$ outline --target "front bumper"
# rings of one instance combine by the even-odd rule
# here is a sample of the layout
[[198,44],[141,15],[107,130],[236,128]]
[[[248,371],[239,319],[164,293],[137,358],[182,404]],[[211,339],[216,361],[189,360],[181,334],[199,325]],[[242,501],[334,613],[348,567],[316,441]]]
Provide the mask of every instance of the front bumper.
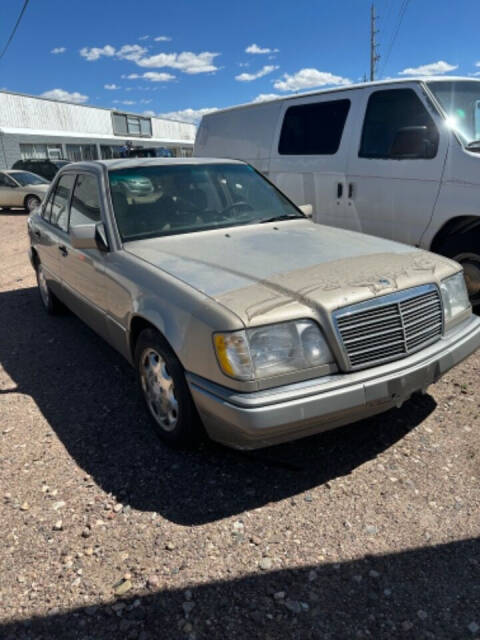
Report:
[[207,432],[212,439],[238,449],[255,449],[325,431],[383,412],[395,406],[400,406],[415,392],[424,391],[447,371],[473,353],[480,345],[480,317],[473,317],[450,331],[436,343],[402,360],[358,372],[330,376],[251,393],[239,393],[210,382],[191,373],[186,375],[193,398]]

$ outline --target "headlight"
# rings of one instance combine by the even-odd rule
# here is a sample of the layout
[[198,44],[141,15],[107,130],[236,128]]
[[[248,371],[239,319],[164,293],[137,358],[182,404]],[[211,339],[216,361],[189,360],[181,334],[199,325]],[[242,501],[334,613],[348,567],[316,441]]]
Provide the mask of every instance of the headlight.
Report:
[[312,320],[299,320],[229,333],[218,333],[214,335],[214,343],[218,361],[223,372],[232,377],[243,380],[249,380],[268,377],[332,363],[334,359],[328,346],[318,326]]
[[445,321],[446,325],[457,316],[470,308],[470,303],[464,278],[463,271],[441,281],[441,291],[443,302]]

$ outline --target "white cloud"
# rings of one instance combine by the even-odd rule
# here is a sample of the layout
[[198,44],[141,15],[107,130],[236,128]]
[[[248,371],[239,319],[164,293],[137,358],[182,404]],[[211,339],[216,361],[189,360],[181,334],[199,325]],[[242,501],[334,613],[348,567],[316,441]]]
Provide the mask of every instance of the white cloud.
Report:
[[136,73],[126,75],[124,74],[120,77],[123,79],[137,79],[141,78],[141,75]]
[[142,41],[149,39],[151,37],[148,35],[144,35],[138,38],[141,42]]
[[141,99],[140,102],[142,104],[148,104],[152,102],[152,99]]
[[128,100],[114,100],[113,103],[115,104],[132,105],[136,104],[136,101]]
[[66,51],[66,47],[54,47],[50,52],[50,53],[55,54],[61,54],[65,52]]
[[203,116],[218,110],[215,106],[214,108],[205,108],[196,110],[189,108],[182,110],[158,114],[158,116],[163,118],[182,121],[196,124],[200,121]]
[[[143,67],[158,68],[166,67],[173,68],[188,74],[204,73],[217,71],[218,69],[213,62],[220,53],[207,52],[195,53],[187,51],[179,53],[161,53],[149,56],[146,56],[147,48],[137,44],[132,45],[128,44],[116,49],[110,45],[106,45],[101,48],[96,47],[90,48],[83,47],[80,51],[80,55],[88,61],[94,61],[103,56],[108,57],[115,57],[119,59],[133,61],[139,66]],[[165,38],[167,36],[159,36],[160,37]]]
[[138,61],[147,51],[147,49],[137,44],[132,45],[126,44],[116,51],[116,57],[127,60],[134,61]]
[[106,45],[101,48],[96,47],[90,48],[85,47],[80,50],[80,55],[88,61],[95,61],[103,56],[107,57],[111,57],[115,55],[115,48],[110,45]]
[[415,68],[407,68],[398,73],[399,75],[412,76],[422,76],[439,75],[447,73],[454,70],[458,68],[458,65],[452,65],[444,61],[440,60],[433,63],[419,66]]
[[88,100],[88,96],[82,94],[78,92],[69,92],[62,89],[57,88],[45,92],[41,94],[41,97],[49,98],[55,100],[75,103],[79,104],[83,104]]
[[247,73],[245,72],[235,76],[235,80],[242,82],[249,82],[265,76],[269,74],[280,67],[272,65],[264,65],[258,72],[254,73]]
[[197,54],[190,52],[184,52],[180,53],[161,53],[147,57],[144,57],[136,61],[139,66],[156,68],[167,67],[177,69],[188,74],[193,74],[217,71],[217,67],[213,63],[214,58],[219,55],[218,53],[204,52]]
[[146,116],[153,117],[155,116],[155,112],[151,110],[145,110],[147,111],[143,111],[143,115]]
[[334,75],[329,72],[320,71],[314,68],[304,68],[292,75],[288,74],[284,74],[282,78],[274,82],[274,88],[283,91],[297,91],[303,89],[312,88],[330,85],[345,85],[350,84],[350,80],[343,77]]
[[251,102],[255,103],[259,103],[268,101],[273,100],[280,97],[279,94],[276,94],[273,93],[269,94],[260,94]]
[[113,83],[111,84],[106,84],[104,85],[104,89],[109,90],[116,90],[121,88],[117,85]]
[[260,47],[256,44],[253,44],[248,46],[245,50],[246,53],[255,54],[267,54],[278,53],[280,49],[276,49],[264,48]]
[[176,76],[169,73],[163,72],[146,72],[140,76],[152,82],[166,82],[174,80]]
[[171,37],[165,36],[158,36],[154,38],[154,41],[159,42],[164,42],[171,41],[172,39]]

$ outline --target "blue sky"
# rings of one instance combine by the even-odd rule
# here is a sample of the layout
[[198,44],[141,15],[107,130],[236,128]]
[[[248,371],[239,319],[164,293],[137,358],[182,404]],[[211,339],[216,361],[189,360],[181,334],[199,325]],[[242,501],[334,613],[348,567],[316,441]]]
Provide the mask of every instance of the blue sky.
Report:
[[[141,113],[146,111],[192,121],[208,110],[278,95],[359,81],[369,69],[369,20],[370,2],[366,0],[283,0],[205,1],[201,3],[182,0],[138,0],[126,3],[119,0],[31,0],[12,43],[0,63],[0,87],[10,90]],[[480,49],[476,26],[480,16],[479,0],[378,0],[376,4],[379,30],[380,77],[395,77],[403,73],[438,72],[462,75],[480,74]],[[0,48],[4,46],[24,0],[3,0],[0,27]],[[396,40],[391,47],[401,9],[407,5]]]

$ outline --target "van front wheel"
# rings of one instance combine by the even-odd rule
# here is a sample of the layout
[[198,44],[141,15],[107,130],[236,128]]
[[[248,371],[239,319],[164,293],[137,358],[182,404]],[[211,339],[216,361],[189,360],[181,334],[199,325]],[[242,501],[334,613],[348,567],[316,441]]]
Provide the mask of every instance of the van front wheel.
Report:
[[460,235],[451,237],[439,248],[438,253],[442,254],[455,260],[461,264],[464,270],[466,284],[471,302],[473,307],[480,307],[480,232],[476,231],[466,236]]

